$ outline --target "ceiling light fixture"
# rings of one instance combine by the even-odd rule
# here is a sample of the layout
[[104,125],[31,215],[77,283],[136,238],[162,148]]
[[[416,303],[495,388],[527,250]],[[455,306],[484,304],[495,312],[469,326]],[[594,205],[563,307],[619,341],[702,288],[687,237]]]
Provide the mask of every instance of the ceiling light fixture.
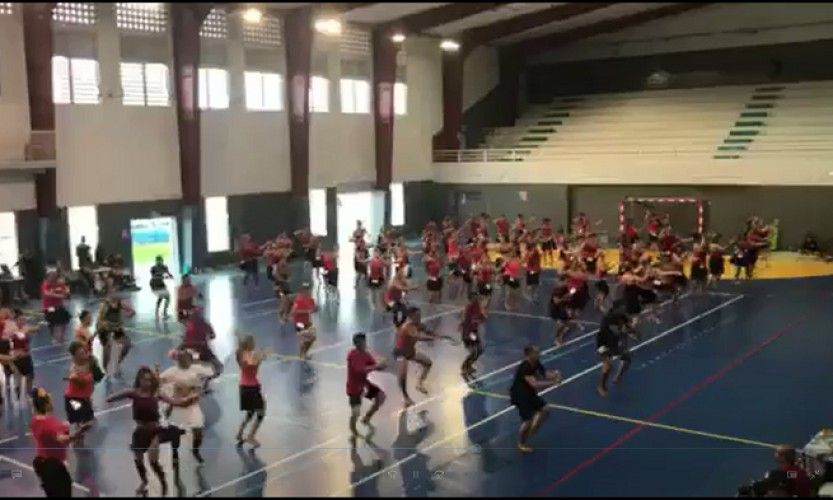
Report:
[[405,41],[406,37],[404,34],[400,33],[396,33],[391,36],[391,40],[395,43],[401,43]]
[[340,21],[336,19],[332,18],[326,19],[320,19],[315,22],[315,29],[322,34],[334,36],[335,35],[340,35],[342,31],[342,25]]
[[243,20],[248,23],[253,24],[259,24],[263,18],[263,14],[259,9],[255,8],[248,8],[243,13]]
[[445,39],[440,44],[440,48],[445,51],[453,52],[454,51],[458,51],[460,47],[459,43],[453,40]]

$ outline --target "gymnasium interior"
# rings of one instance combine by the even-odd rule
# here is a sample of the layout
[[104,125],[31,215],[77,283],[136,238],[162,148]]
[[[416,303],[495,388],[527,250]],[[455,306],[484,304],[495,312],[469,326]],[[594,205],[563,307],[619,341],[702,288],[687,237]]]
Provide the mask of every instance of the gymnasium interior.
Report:
[[[0,3],[0,300],[26,330],[33,385],[54,399],[54,418],[66,420],[64,397],[73,356],[68,350],[83,309],[95,315],[111,293],[136,311],[123,325],[132,345],[119,374],[96,381],[90,400],[96,416],[82,444],[69,445],[63,460],[74,496],[281,497],[498,496],[833,496],[833,400],[831,321],[833,314],[833,3],[418,3]],[[450,270],[439,301],[425,289],[424,234],[445,220],[464,238],[470,222],[479,220],[489,237],[487,256],[498,259],[495,219],[524,219],[531,229],[545,222],[572,242],[577,217],[586,216],[606,267],[596,279],[616,285],[625,228],[632,223],[647,246],[646,221],[662,213],[683,243],[685,260],[705,235],[726,251],[725,274],[702,289],[686,288],[658,302],[629,344],[630,368],[603,398],[596,387],[603,365],[596,339],[608,314],[588,303],[573,319],[565,342],[554,342],[551,292],[568,270],[559,259],[545,259],[539,286],[510,308],[503,298],[509,289],[496,285],[481,326],[482,350],[475,377],[461,378],[460,322],[467,308],[466,293],[444,294],[454,285]],[[204,419],[201,461],[191,457],[192,437],[184,434],[182,459],[173,464],[169,444],[158,445],[164,487],[152,472],[141,488],[130,437],[136,427],[130,401],[107,402],[112,395],[132,388],[140,367],[172,368],[188,322],[159,317],[149,282],[158,256],[168,265],[171,295],[187,274],[198,290],[200,310],[213,329],[212,351],[224,366],[198,401]],[[433,361],[424,393],[410,391],[416,404],[405,408],[398,378],[399,327],[371,299],[353,253],[357,220],[372,254],[389,231],[410,258],[406,305],[419,308],[425,328],[443,335],[416,348]],[[0,497],[42,497],[52,481],[38,461],[47,450],[32,437],[35,409],[11,365],[3,359],[0,416]],[[295,294],[309,285],[318,309],[310,316],[318,336],[307,357],[299,355],[296,328],[282,318],[266,257],[258,257],[258,279],[252,282],[241,264],[241,240],[266,245],[284,232],[292,240],[287,285]],[[560,382],[538,392],[548,416],[530,439],[534,452],[519,452],[519,416],[509,387],[530,346],[537,346],[543,367],[560,372]],[[387,395],[370,427],[351,439],[347,393],[348,356],[358,332],[366,333],[368,351],[388,363],[367,378]],[[238,343],[247,335],[266,351],[258,375],[266,407],[256,446],[234,439],[242,420]],[[41,281],[57,275],[66,282],[67,338],[54,339]],[[314,236],[342,272],[332,288],[305,261],[298,230]],[[752,220],[767,232],[754,272],[741,273],[731,255]],[[102,360],[103,341],[95,339],[90,356]]]

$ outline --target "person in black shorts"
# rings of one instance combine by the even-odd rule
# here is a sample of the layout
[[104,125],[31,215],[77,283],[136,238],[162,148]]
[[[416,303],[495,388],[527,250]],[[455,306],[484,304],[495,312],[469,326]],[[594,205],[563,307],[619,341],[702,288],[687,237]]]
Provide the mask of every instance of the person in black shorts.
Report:
[[603,318],[596,336],[596,342],[597,352],[601,358],[602,366],[599,383],[596,390],[600,396],[604,397],[608,394],[607,385],[613,358],[619,358],[621,362],[614,383],[619,383],[632,361],[626,343],[630,322],[625,312],[617,306],[606,314]]
[[150,269],[151,276],[150,283],[150,288],[157,297],[155,312],[155,317],[159,319],[160,306],[163,306],[163,319],[169,319],[168,309],[170,301],[170,294],[165,284],[165,278],[172,279],[173,277],[168,268],[164,263],[162,256],[156,256],[155,265]]
[[567,283],[566,276],[562,274],[558,278],[557,282],[552,291],[550,300],[549,309],[550,317],[556,322],[555,345],[561,345],[564,343],[566,335],[573,323],[573,319],[572,312],[569,305],[572,298]]
[[363,425],[370,426],[370,420],[384,402],[386,398],[385,392],[366,378],[372,371],[383,371],[387,366],[384,359],[376,356],[367,351],[366,334],[360,332],[353,336],[354,349],[349,352],[347,358],[347,376],[346,389],[351,410],[349,426],[354,440],[359,434],[356,426],[361,410],[361,401],[363,397],[373,402],[371,407],[362,419]]
[[125,333],[123,322],[123,313],[133,316],[135,312],[131,307],[116,296],[114,290],[110,289],[106,298],[101,304],[96,325],[97,329],[96,335],[101,343],[103,350],[103,369],[108,372],[111,356],[111,340],[119,344],[121,349],[116,365],[115,373],[116,377],[121,377],[121,366],[131,348],[132,344],[130,337]]
[[537,392],[557,385],[562,380],[559,371],[546,371],[539,359],[540,355],[539,350],[536,346],[530,345],[524,348],[525,359],[518,366],[510,391],[510,399],[512,403],[518,410],[522,423],[519,430],[517,446],[522,453],[528,453],[534,450],[527,443],[529,439],[537,430],[546,416],[546,403]]

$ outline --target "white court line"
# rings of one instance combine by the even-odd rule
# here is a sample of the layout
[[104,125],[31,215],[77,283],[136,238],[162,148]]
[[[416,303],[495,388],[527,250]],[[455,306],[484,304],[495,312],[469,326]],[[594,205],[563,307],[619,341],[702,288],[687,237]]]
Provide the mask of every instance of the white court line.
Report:
[[[552,320],[552,318],[545,316],[501,310],[487,310],[491,314],[505,316],[511,316],[528,318],[535,319]],[[590,321],[580,320],[571,320],[571,322],[575,323],[593,325],[599,325],[599,323]]]
[[196,497],[206,497],[217,491],[228,487],[241,481],[243,481],[262,473],[289,462],[315,451],[323,449],[338,440],[342,440],[344,436],[338,435],[314,447],[303,450],[256,470],[252,471],[247,474],[231,480],[218,486],[202,492],[196,495]]
[[[409,410],[413,410],[443,397],[447,394],[454,390],[460,390],[480,382],[500,373],[519,365],[521,361],[520,360],[482,375],[469,382],[464,382],[448,388],[428,398],[418,402],[410,407]],[[564,349],[571,345],[596,334],[599,330],[594,330],[574,338],[561,345],[553,346],[540,352],[542,357],[558,349]],[[253,475],[261,472],[273,467],[276,464],[270,464],[241,478],[233,479],[220,486],[216,487],[204,492],[199,496],[205,496],[237,483]],[[331,440],[308,449],[309,452],[321,449],[329,444]],[[426,320],[460,311],[455,311],[448,311],[427,317]],[[551,361],[574,351],[569,351],[558,355],[546,361]],[[660,307],[672,302],[672,298],[658,305]],[[369,334],[369,336],[379,332],[387,331],[391,327]],[[281,464],[288,462],[286,458],[280,461]],[[680,298],[685,298],[689,294],[684,294]],[[303,452],[297,456],[303,456]],[[342,439],[347,435],[342,435]],[[269,484],[269,480],[264,484]]]
[[[339,342],[322,346],[309,351],[310,355],[315,354],[334,348],[352,344],[352,337]],[[427,316],[421,319],[423,322],[432,320],[440,317],[459,312],[461,309],[456,309]],[[389,326],[371,332],[367,332],[366,335],[369,338],[391,330],[395,327],[393,326]],[[264,361],[264,365],[297,360],[282,359],[277,355],[273,355],[271,360]],[[216,380],[224,379],[230,377],[235,377],[239,376],[239,373],[229,373],[220,376]]]
[[20,438],[20,436],[14,436],[0,440],[0,445],[10,442],[14,441]]
[[[469,426],[458,432],[437,441],[388,466],[353,483],[348,487],[329,496],[342,496],[354,488],[363,484],[389,471],[399,467],[417,456],[466,434],[470,431],[506,414],[514,409],[513,404],[502,410]],[[629,350],[633,352],[653,343],[674,332],[743,298],[743,295],[739,295],[713,308],[667,330],[652,338],[638,344]],[[538,395],[543,395],[555,389],[570,383],[595,371],[603,365],[598,363],[564,380],[559,384],[540,391]]]
[[253,305],[271,302],[275,302],[278,300],[274,297],[271,297],[266,299],[255,301],[243,303],[240,304],[240,307],[248,307]]
[[[5,461],[17,467],[23,468],[30,471],[34,473],[33,467],[29,465],[11,458],[1,455],[0,456],[0,461]],[[73,487],[85,493],[90,494],[91,490],[83,485],[73,482]]]

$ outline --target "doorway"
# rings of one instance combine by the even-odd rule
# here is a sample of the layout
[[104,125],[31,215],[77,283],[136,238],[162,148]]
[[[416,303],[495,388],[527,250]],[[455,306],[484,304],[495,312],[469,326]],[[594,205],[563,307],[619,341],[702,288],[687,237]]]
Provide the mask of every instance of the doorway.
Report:
[[134,277],[140,284],[150,279],[150,269],[155,263],[156,256],[161,256],[173,275],[177,277],[179,270],[179,255],[177,225],[175,217],[161,217],[148,219],[131,219],[131,249]]
[[385,193],[380,191],[359,191],[357,192],[337,193],[337,243],[343,254],[352,254],[352,248],[350,241],[357,221],[361,221],[367,232],[366,238],[368,243],[375,242],[378,232],[384,222],[384,199]]

